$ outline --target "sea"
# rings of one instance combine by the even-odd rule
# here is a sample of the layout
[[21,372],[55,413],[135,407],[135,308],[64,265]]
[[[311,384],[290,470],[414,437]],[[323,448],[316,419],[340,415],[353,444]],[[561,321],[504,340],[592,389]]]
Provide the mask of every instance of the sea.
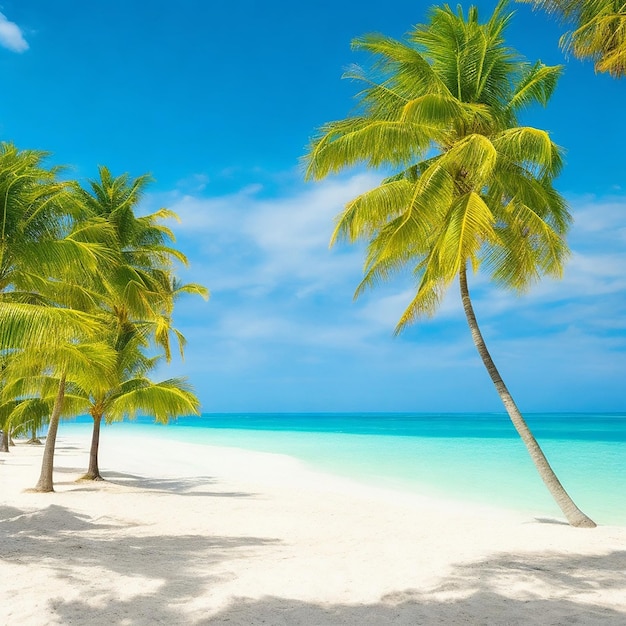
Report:
[[[292,456],[312,469],[348,478],[368,485],[522,511],[536,517],[563,517],[538,475],[523,444],[505,413],[356,413],[242,413],[204,414],[200,417],[182,417],[165,425],[154,424],[150,417],[115,423],[103,427],[100,444],[105,446],[107,429],[199,444],[238,448]],[[601,525],[626,525],[626,413],[532,413],[524,416],[558,477],[579,508]],[[82,417],[62,424],[58,435],[68,436],[91,428],[91,418]]]

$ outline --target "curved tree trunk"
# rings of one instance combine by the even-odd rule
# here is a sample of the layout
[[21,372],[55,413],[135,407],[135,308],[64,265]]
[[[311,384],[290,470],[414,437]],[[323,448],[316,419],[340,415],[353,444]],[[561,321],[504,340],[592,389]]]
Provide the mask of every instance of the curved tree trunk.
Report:
[[89,461],[89,467],[87,473],[81,478],[85,480],[103,480],[99,472],[98,461],[98,455],[100,432],[102,414],[92,414],[94,423],[93,427]]
[[53,470],[54,452],[58,427],[62,410],[65,391],[65,374],[63,374],[60,379],[58,391],[50,419],[43,456],[41,472],[39,480],[33,491],[42,492],[53,492]]
[[597,525],[577,507],[562,485],[554,472],[514,401],[499,373],[489,353],[477,323],[471,302],[467,284],[466,266],[462,266],[459,276],[461,296],[465,313],[471,332],[474,343],[510,418],[516,430],[523,441],[540,476],[571,526],[593,528]]

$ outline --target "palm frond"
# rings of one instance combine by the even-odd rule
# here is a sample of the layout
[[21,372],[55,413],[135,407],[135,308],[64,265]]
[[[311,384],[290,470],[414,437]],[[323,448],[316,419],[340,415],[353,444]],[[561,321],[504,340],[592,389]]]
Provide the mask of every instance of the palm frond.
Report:
[[185,379],[172,379],[158,383],[152,383],[147,380],[136,379],[125,383],[119,395],[112,401],[107,410],[106,417],[107,421],[116,421],[125,418],[133,418],[140,414],[147,414],[154,417],[157,422],[166,422],[177,417],[185,415],[199,415],[200,403]]
[[547,66],[538,62],[526,69],[518,81],[509,101],[508,108],[512,111],[516,112],[529,106],[538,103],[545,106],[552,95],[556,86],[558,80],[563,72],[563,66]]
[[401,179],[383,184],[358,196],[347,204],[344,211],[340,215],[331,238],[331,247],[339,240],[344,238],[351,242],[361,238],[368,238],[379,230],[388,222],[404,212],[410,205],[415,185],[405,179]]
[[619,0],[518,0],[556,15],[562,22],[572,28],[560,38],[560,45],[567,52],[571,52],[577,57],[582,59],[589,58],[594,62],[596,71],[608,73],[614,77],[619,78],[626,75],[626,6]]
[[495,283],[500,286],[522,292],[543,275],[550,275],[558,278],[562,274],[564,263],[569,255],[569,250],[563,237],[534,210],[515,199],[505,207],[505,211],[499,215],[500,223],[497,229],[500,245],[491,246],[485,250],[485,263]]
[[495,218],[490,208],[477,193],[471,191],[455,199],[440,227],[440,234],[432,249],[438,257],[438,265],[441,279],[447,283],[451,282],[468,259],[474,259],[485,242],[494,243],[496,239],[494,228]]
[[75,310],[8,302],[0,302],[0,350],[7,349],[14,349],[39,348],[73,340],[79,337],[92,337],[104,332],[103,319]]
[[342,121],[329,123],[321,129],[321,135],[312,142],[309,153],[305,158],[306,170],[305,175],[306,179],[319,179],[348,167],[361,163],[376,168],[385,163],[395,165],[405,165],[426,153],[434,138],[439,137],[441,130],[435,127],[408,123],[401,120],[371,120],[364,118],[349,118]]
[[409,97],[414,97],[426,93],[437,93],[451,95],[449,90],[438,74],[427,60],[418,50],[392,38],[377,34],[372,34],[353,39],[352,46],[354,50],[369,52],[377,57],[378,63],[374,67],[374,71],[380,71],[393,74],[394,84]]
[[492,142],[500,157],[504,156],[509,160],[523,167],[536,178],[548,177],[552,178],[558,175],[563,165],[561,150],[551,140],[549,134],[545,131],[529,127],[516,127],[504,131],[493,138]]

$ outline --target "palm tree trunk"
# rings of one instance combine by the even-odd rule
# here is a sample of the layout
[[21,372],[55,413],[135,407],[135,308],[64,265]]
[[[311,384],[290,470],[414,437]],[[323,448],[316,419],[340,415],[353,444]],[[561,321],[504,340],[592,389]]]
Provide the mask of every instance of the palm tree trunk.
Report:
[[65,391],[65,383],[66,377],[64,373],[60,379],[58,391],[49,423],[45,446],[43,455],[41,472],[39,480],[33,491],[40,492],[53,492],[53,470],[54,452],[58,427],[62,410]]
[[33,422],[33,424],[31,428],[31,437],[27,442],[27,444],[36,445],[41,445],[41,441],[40,440],[37,436],[37,428]]
[[81,478],[85,480],[103,480],[99,472],[98,461],[98,455],[100,432],[102,414],[92,414],[94,423],[93,427],[89,461],[89,467],[87,473]]
[[8,427],[4,430],[0,431],[0,451],[9,453],[9,442],[10,436]]
[[560,482],[520,412],[499,373],[490,355],[478,326],[468,291],[466,267],[462,266],[459,275],[461,296],[465,313],[474,343],[510,418],[515,428],[525,445],[540,476],[571,526],[593,528],[597,525],[577,507]]

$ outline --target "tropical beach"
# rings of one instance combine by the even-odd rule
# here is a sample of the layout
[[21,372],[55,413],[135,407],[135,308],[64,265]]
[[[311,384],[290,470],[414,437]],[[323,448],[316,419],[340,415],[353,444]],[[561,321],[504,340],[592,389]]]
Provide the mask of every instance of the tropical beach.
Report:
[[385,489],[312,470],[292,457],[240,449],[190,444],[166,438],[108,432],[101,465],[107,481],[77,481],[87,464],[89,438],[79,433],[58,440],[55,494],[44,495],[24,492],[35,482],[42,448],[20,444],[0,461],[2,581],[0,612],[5,623],[43,624],[418,624],[570,624],[622,624],[626,613],[626,581],[624,573],[626,526],[601,526],[592,530],[573,529],[557,519]]
[[410,0],[296,4],[287,0],[165,3],[94,3],[6,0],[0,8],[0,59],[5,85],[0,105],[0,625],[325,624],[626,624],[626,278],[626,197],[624,190],[623,80],[626,76],[626,12],[615,0],[482,0],[473,6],[417,6]]

